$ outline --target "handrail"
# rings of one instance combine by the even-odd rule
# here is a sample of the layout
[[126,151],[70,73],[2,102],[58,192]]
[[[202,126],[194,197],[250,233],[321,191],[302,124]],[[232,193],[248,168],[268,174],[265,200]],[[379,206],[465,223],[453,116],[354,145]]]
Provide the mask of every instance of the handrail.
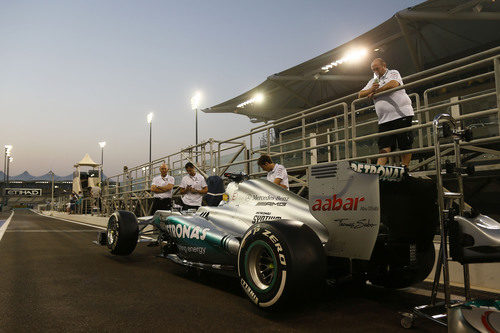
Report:
[[[418,147],[403,151],[410,153],[424,152],[429,153],[434,147],[430,144],[424,145],[424,134],[430,135],[431,122],[429,118],[429,112],[458,105],[489,99],[495,95],[499,101],[499,90],[490,92],[491,81],[487,81],[474,88],[480,94],[453,100],[446,99],[443,103],[428,106],[428,94],[439,89],[461,84],[473,80],[494,77],[497,86],[500,86],[500,71],[487,69],[485,73],[478,73],[449,82],[443,82],[437,86],[433,84],[436,80],[444,79],[452,75],[468,75],[471,69],[481,67],[481,71],[491,61],[496,67],[500,54],[462,65],[467,62],[500,51],[499,47],[405,77],[404,81],[415,80],[379,94],[389,93],[401,89],[418,88],[417,93],[408,93],[414,103],[414,109],[418,124],[407,128],[382,133],[370,133],[358,136],[356,129],[377,123],[376,117],[368,118],[368,111],[373,109],[373,104],[356,110],[357,104],[367,100],[367,98],[356,98],[357,94],[352,94],[287,116],[253,128],[249,132],[224,140],[209,139],[194,146],[189,146],[174,153],[131,168],[126,172],[118,174],[107,179],[103,196],[113,208],[122,205],[133,208],[135,200],[144,200],[151,197],[148,191],[151,178],[156,175],[154,170],[158,164],[164,161],[170,165],[172,174],[176,176],[182,176],[184,162],[198,158],[201,172],[216,174],[233,166],[242,165],[250,176],[262,176],[264,172],[254,169],[259,154],[266,152],[281,160],[285,155],[293,156],[300,165],[286,167],[291,172],[304,172],[311,163],[309,155],[318,153],[321,149],[325,149],[329,160],[368,160],[384,156],[389,157],[399,155],[401,151],[379,154],[370,152],[372,146],[364,146],[361,156],[357,156],[356,142],[370,141],[383,135],[404,132],[410,130],[418,133]],[[454,118],[460,121],[494,115],[498,116],[496,122],[500,122],[500,114],[497,101],[496,108],[474,111]],[[472,145],[500,141],[500,133],[490,131],[487,137],[471,141]],[[271,132],[277,127],[286,128],[279,133],[279,141],[271,141]],[[254,146],[256,135],[262,135],[265,143],[262,147]],[[424,73],[432,73],[461,64],[461,66],[425,77]],[[294,143],[296,148],[289,150],[283,148]],[[295,122],[299,124],[287,129],[286,125]],[[420,97],[423,92],[424,103],[420,106]],[[326,113],[327,117],[316,118]],[[298,183],[293,186],[304,186]],[[222,156],[222,152],[230,154]]]

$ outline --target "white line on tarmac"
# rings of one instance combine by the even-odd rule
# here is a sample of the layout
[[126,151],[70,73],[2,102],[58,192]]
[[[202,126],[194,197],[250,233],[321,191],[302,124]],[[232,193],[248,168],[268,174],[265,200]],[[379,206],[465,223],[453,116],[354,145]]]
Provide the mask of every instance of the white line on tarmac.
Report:
[[0,242],[10,222],[13,215],[14,215],[14,211],[12,211],[10,216],[9,217],[4,223],[0,229]]
[[[40,213],[35,210],[31,209],[31,211],[41,216],[47,217],[48,218],[52,218],[64,221],[73,223],[87,226],[97,228],[104,230],[107,230],[107,228],[90,224],[87,224],[82,222],[78,222],[62,218],[58,217],[50,216],[45,215]],[[156,239],[155,238],[142,235],[140,238],[152,240]]]
[[16,232],[25,233],[32,233],[57,232],[61,233],[68,232],[72,233],[83,232],[90,232],[94,233],[97,231],[95,230],[83,230],[79,229],[67,230],[57,230],[59,229],[51,230],[35,230],[37,229],[31,230],[27,229],[27,230],[18,229],[20,230],[14,230],[10,229],[12,230],[8,230],[5,232],[12,233],[18,233]]
[[95,228],[103,230],[107,230],[105,229],[107,228],[99,226],[91,224],[89,224],[81,222],[77,222],[75,221],[62,218],[53,216],[48,216],[40,213],[34,210],[30,210],[33,212],[39,215],[44,217],[56,219],[68,222],[86,226]]

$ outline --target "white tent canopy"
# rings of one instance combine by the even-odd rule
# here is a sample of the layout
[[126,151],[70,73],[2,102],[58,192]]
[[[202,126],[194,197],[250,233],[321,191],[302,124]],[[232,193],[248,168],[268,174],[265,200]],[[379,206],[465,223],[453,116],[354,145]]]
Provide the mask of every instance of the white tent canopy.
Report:
[[[77,169],[75,170],[73,177],[73,191],[79,194],[82,190],[82,186],[80,176],[80,167],[85,166],[95,168],[100,166],[100,164],[93,161],[87,152],[82,160],[73,166]],[[101,178],[100,173],[101,175],[101,170],[99,170],[99,178],[93,177],[88,177],[87,182],[88,186],[97,186],[99,183]]]
[[99,163],[94,162],[87,152],[82,159],[82,160],[76,164],[75,165],[74,167],[85,166],[96,167],[100,165]]

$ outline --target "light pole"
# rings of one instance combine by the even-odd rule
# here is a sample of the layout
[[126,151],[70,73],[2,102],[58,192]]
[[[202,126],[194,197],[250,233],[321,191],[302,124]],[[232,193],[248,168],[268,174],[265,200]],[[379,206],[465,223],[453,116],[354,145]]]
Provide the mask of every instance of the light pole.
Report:
[[147,116],[147,121],[149,124],[149,146],[149,175],[151,175],[151,169],[152,151],[152,126],[153,112],[149,112]]
[[51,175],[52,184],[51,187],[51,214],[52,214],[54,207],[54,173],[52,170],[49,172]]
[[101,165],[99,178],[100,180],[99,186],[103,187],[102,186],[103,168],[103,155],[104,147],[106,146],[106,142],[105,141],[101,141],[100,143],[99,141],[99,145],[101,149]]
[[4,148],[4,167],[3,172],[4,170],[4,176],[3,185],[4,191],[3,195],[4,201],[4,206],[8,205],[7,204],[6,187],[7,165],[7,160],[11,153],[11,151],[13,147],[12,145],[5,145]]
[[195,147],[196,163],[198,160],[198,153],[197,155],[198,147],[198,108],[200,104],[201,98],[201,91],[200,93],[199,91],[195,93],[191,99],[191,106],[192,110],[195,110]]
[[[9,185],[9,172],[10,164],[13,160],[13,156],[12,158],[11,153],[9,150],[7,157],[8,156],[7,160],[6,181],[6,189]],[[8,198],[5,192],[5,206],[7,206],[8,202]]]

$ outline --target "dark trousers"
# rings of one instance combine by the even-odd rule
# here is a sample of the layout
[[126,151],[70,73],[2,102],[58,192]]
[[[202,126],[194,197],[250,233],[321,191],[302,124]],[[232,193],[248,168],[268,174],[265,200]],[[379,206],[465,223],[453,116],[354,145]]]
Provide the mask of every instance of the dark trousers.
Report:
[[187,205],[183,203],[182,204],[182,210],[186,210],[193,209],[197,210],[200,206],[195,206]]
[[151,214],[153,214],[158,210],[171,210],[172,206],[172,199],[170,198],[154,198]]

